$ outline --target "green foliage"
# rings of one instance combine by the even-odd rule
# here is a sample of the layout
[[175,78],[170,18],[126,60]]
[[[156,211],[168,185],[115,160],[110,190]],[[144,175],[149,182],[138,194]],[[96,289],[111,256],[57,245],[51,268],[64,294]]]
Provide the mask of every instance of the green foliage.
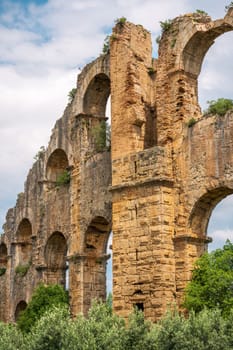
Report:
[[229,5],[225,6],[225,10],[228,11],[229,9],[233,7],[233,3],[232,1]]
[[164,21],[160,21],[160,25],[162,30],[162,34],[163,33],[167,31],[171,28],[172,24],[172,20],[170,19]]
[[35,290],[32,296],[31,300],[28,304],[25,310],[21,312],[18,321],[18,327],[24,332],[29,332],[31,328],[40,318],[45,312],[55,305],[57,306],[60,305],[68,305],[68,297],[67,293],[62,286],[58,285],[51,285],[45,286],[47,285],[40,284]]
[[57,187],[64,185],[66,185],[70,183],[70,172],[68,170],[64,170],[64,172],[59,175],[58,176],[56,182],[56,186],[59,186]]
[[104,40],[104,42],[102,52],[104,54],[108,54],[110,50],[110,37],[111,36],[107,35]]
[[0,323],[0,350],[16,350],[21,349],[19,350],[24,350],[24,341],[23,336],[16,326],[11,324],[5,324],[1,322]]
[[171,42],[171,48],[174,48],[176,43],[176,38],[173,38]]
[[75,319],[71,319],[68,309],[64,304],[53,305],[43,313],[31,327],[29,333],[23,333],[14,326],[0,323],[0,350],[98,350],[190,350],[229,350],[233,348],[233,313],[230,313],[227,318],[222,317],[221,311],[217,309],[211,310],[204,309],[200,313],[196,314],[191,310],[189,317],[185,318],[176,311],[169,311],[156,325],[144,320],[143,312],[137,311],[130,315],[128,324],[126,327],[124,320],[118,316],[113,314],[111,307],[108,303],[94,302],[86,318],[82,315],[78,315]]
[[207,16],[209,14],[203,10],[197,9],[196,8],[196,13],[203,16]]
[[43,158],[45,151],[45,147],[43,146],[41,146],[39,150],[35,156],[34,155],[34,160],[36,160],[36,161]]
[[193,310],[197,312],[201,311],[206,307],[209,309],[219,308],[224,315],[228,315],[233,308],[233,244],[228,240],[222,249],[218,249],[210,253],[206,253],[199,258],[196,262],[191,282],[187,285],[184,306],[189,310]]
[[69,329],[71,322],[69,315],[68,309],[64,307],[57,307],[53,305],[53,307],[45,311],[43,315],[34,326],[31,331],[31,333],[26,336],[25,346],[27,350],[44,350],[73,349],[70,347],[64,347],[65,343],[71,342],[72,338]]
[[93,349],[100,350],[116,350],[125,349],[124,344],[125,323],[123,319],[114,314],[110,305],[99,302],[94,302],[88,314],[88,318],[87,320],[89,332],[91,333],[94,338],[92,341],[95,345]]
[[160,35],[156,37],[156,40],[155,40],[158,45],[159,45],[159,44],[161,40],[161,36]]
[[127,20],[126,17],[120,17],[122,18],[118,18],[115,20],[115,24],[117,25],[124,26],[124,24],[125,24]]
[[152,76],[155,74],[155,69],[153,67],[149,67],[147,70],[149,75]]
[[205,112],[205,114],[211,113],[212,114],[217,114],[221,116],[225,115],[225,113],[233,108],[233,100],[231,99],[220,98],[216,100],[207,101],[207,102],[209,105],[208,109]]
[[68,101],[70,105],[72,103],[77,91],[77,88],[74,88],[70,90],[68,94]]
[[91,132],[93,137],[95,148],[97,152],[101,152],[105,150],[110,148],[111,142],[111,132],[110,125],[107,124],[106,121],[102,120],[99,124],[94,127],[93,128]]
[[124,347],[121,349],[142,350],[140,349],[154,350],[156,345],[157,337],[157,329],[153,328],[152,323],[144,320],[144,316],[142,312],[135,309],[133,314],[130,315],[129,320],[129,324],[125,332]]
[[189,121],[187,123],[187,125],[189,128],[196,124],[196,122],[197,122],[195,118],[193,118],[189,119]]
[[15,271],[15,273],[21,277],[24,277],[27,273],[29,269],[31,264],[29,263],[25,264],[18,264],[20,265],[16,266]]
[[3,276],[5,274],[6,270],[6,268],[4,267],[0,267],[0,276]]
[[159,328],[157,341],[154,349],[159,350],[171,350],[169,349],[180,350],[184,349],[191,350],[222,350],[231,349],[232,343],[232,338],[229,333],[232,332],[233,328],[232,324],[221,316],[221,312],[218,310],[207,310],[205,309],[198,314],[190,311],[189,319],[179,315],[178,312],[168,312],[158,325]]

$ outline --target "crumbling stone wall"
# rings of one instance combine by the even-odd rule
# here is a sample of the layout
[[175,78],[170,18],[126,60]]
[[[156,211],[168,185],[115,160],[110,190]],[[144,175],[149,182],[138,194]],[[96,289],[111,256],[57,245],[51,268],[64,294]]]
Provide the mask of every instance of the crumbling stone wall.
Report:
[[[209,239],[205,234],[211,211],[218,202],[233,191],[233,112],[228,112],[223,118],[215,115],[202,116],[197,97],[198,77],[205,54],[216,38],[225,32],[233,29],[233,9],[230,8],[224,19],[213,21],[208,16],[195,13],[177,17],[164,31],[160,42],[158,59],[152,59],[151,34],[140,25],[119,22],[114,28],[110,41],[110,51],[86,66],[78,77],[76,95],[54,127],[48,147],[38,153],[37,158],[26,179],[24,192],[18,195],[16,206],[8,211],[3,234],[0,239],[0,265],[2,273],[0,277],[0,318],[5,321],[14,321],[29,302],[33,290],[39,282],[56,283],[69,287],[72,314],[82,312],[86,314],[94,298],[106,299],[106,285],[107,243],[111,231],[113,231],[113,307],[116,312],[126,318],[135,305],[144,311],[146,317],[156,321],[165,311],[168,304],[175,302],[181,304],[185,286],[191,275],[193,262],[206,249]],[[96,132],[106,120],[106,103],[111,93],[111,148],[96,145]],[[197,122],[191,127],[188,122],[192,117]]]

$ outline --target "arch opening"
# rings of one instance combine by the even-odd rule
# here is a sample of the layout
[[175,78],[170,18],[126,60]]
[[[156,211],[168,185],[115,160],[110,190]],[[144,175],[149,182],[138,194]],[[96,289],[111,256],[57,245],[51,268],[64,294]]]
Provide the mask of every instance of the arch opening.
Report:
[[194,76],[198,76],[201,70],[202,64],[205,56],[210,47],[214,44],[215,39],[225,33],[233,30],[233,28],[231,25],[227,24],[223,21],[218,25],[213,27],[209,30],[204,32],[196,32],[191,38],[186,45],[183,51],[183,56],[184,70]]
[[68,277],[66,273],[67,267],[67,252],[68,248],[65,236],[60,232],[56,231],[49,237],[45,247],[45,260],[47,268],[47,274],[46,279],[48,284],[61,284],[65,289],[68,283],[67,281]]
[[83,104],[83,110],[84,114],[88,117],[90,130],[89,131],[90,142],[92,146],[95,151],[100,152],[105,150],[109,150],[111,142],[111,133],[110,129],[111,121],[111,108],[110,85],[110,80],[108,76],[104,73],[100,73],[95,76],[90,82],[84,95]]
[[233,64],[232,59],[233,51],[232,44],[233,36],[233,32],[229,32],[220,36],[216,41],[210,48],[206,54],[204,59],[198,81],[198,97],[201,107],[205,110],[207,106],[207,101],[216,100],[219,98],[227,98],[231,99],[233,94],[232,89],[232,77],[231,73],[233,70]]
[[21,313],[26,309],[27,305],[26,301],[22,300],[17,304],[15,311],[15,322],[17,322],[19,318]]
[[207,232],[208,236],[212,237],[212,242],[208,246],[208,251],[214,250],[218,248],[222,248],[228,239],[233,243],[233,218],[232,214],[233,200],[233,195],[229,195],[218,202],[214,208],[212,212],[208,223]]
[[96,216],[91,222],[88,227],[85,234],[84,247],[84,253],[85,257],[84,264],[84,312],[86,315],[91,305],[91,300],[96,299],[106,300],[106,284],[107,280],[106,275],[107,261],[110,257],[110,254],[108,254],[107,249],[108,242],[111,230],[111,227],[109,223],[105,218],[100,216]]
[[64,150],[60,149],[57,149],[49,156],[46,168],[46,175],[48,180],[52,182],[57,182],[62,177],[67,177],[67,181],[68,181],[69,175],[69,170],[68,172],[69,167],[68,158]]
[[216,205],[223,199],[229,195],[233,193],[233,189],[232,189],[225,187],[220,187],[208,192],[201,197],[196,203],[192,211],[190,218],[190,226],[192,230],[192,232],[198,236],[202,236],[206,235],[208,223],[212,212]]
[[109,77],[105,74],[104,73],[100,73],[95,76],[91,81],[85,93],[83,103],[83,110],[85,114],[91,115],[100,118],[105,118],[106,106],[110,93],[110,81]]
[[22,219],[18,226],[18,228],[16,234],[17,239],[16,256],[16,261],[20,264],[25,265],[23,264],[28,264],[31,259],[32,253],[32,245],[31,241],[32,231],[32,226],[30,221],[26,218]]
[[2,269],[6,269],[7,265],[7,247],[5,243],[1,243],[0,246],[0,270]]

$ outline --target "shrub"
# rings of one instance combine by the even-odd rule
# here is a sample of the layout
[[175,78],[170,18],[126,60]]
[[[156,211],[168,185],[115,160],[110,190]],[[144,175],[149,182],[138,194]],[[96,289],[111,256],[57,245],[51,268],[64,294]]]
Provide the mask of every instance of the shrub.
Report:
[[34,155],[34,160],[36,160],[36,161],[43,158],[45,151],[45,147],[43,146],[41,146],[39,150],[35,156]]
[[16,326],[11,324],[7,324],[0,322],[0,350],[18,350],[16,349],[24,350],[24,340],[23,336]]
[[104,54],[108,54],[110,50],[110,37],[111,36],[107,35],[104,40],[104,42],[102,52]]
[[213,310],[207,310],[205,309],[198,314],[196,314],[192,311],[187,319],[185,318],[177,312],[168,312],[157,325],[158,329],[158,337],[154,349],[159,350],[168,350],[172,349],[177,350],[185,349],[194,350],[200,349],[207,350],[222,350],[231,349],[232,342],[232,338],[230,335],[233,329],[232,324],[230,325],[228,320],[226,320],[221,316],[221,312],[217,309]]
[[[64,347],[64,342],[68,343],[71,342],[71,336],[69,330],[70,325],[71,321],[69,314],[68,309],[60,306],[60,307],[53,305],[49,310],[45,311],[43,315],[34,325],[31,330],[31,333],[27,335],[26,340],[26,350],[51,350],[64,349],[64,350],[73,349],[70,347]],[[72,348],[76,350],[76,347]]]
[[95,345],[95,349],[104,350],[113,350],[128,349],[124,346],[125,322],[120,317],[113,313],[112,308],[109,303],[105,303],[94,301],[90,310],[89,310],[87,322],[89,331],[93,335]]
[[15,269],[15,273],[21,277],[24,277],[27,273],[29,269],[31,264],[29,263],[25,264],[19,264]]
[[229,5],[225,6],[225,10],[228,11],[229,9],[233,7],[233,3],[232,1]]
[[6,268],[4,267],[0,267],[0,276],[3,276],[5,274],[6,270]]
[[106,123],[107,122],[103,120],[99,122],[99,124],[94,127],[93,128],[91,132],[93,137],[95,148],[97,152],[101,152],[105,150],[110,148],[111,144],[111,131],[110,126]]
[[59,186],[57,187],[64,185],[66,185],[70,183],[70,172],[66,170],[64,170],[64,172],[59,175],[58,176],[56,182],[56,186]]
[[189,119],[189,121],[187,123],[187,125],[189,128],[196,124],[196,122],[197,122],[195,118],[193,118]]
[[196,13],[203,16],[207,16],[208,14],[208,13],[202,10],[198,9],[196,9]]
[[125,24],[127,20],[126,17],[120,17],[122,18],[118,18],[115,20],[115,24],[117,25],[124,26],[124,24]]
[[149,321],[145,321],[142,312],[136,310],[130,315],[127,327],[123,319],[113,314],[110,304],[95,301],[92,306],[86,318],[82,315],[78,315],[75,319],[71,319],[68,309],[64,304],[53,305],[42,314],[32,326],[29,333],[23,334],[14,326],[0,323],[0,350],[56,350],[58,349],[65,350],[140,350],[144,349],[149,350],[223,350],[233,349],[233,313],[230,313],[227,318],[222,317],[220,309],[207,310],[206,308],[196,315],[194,311],[190,312],[189,317],[185,317],[181,315],[175,310],[170,310],[158,323],[153,324]]
[[17,322],[19,328],[24,332],[29,332],[32,327],[45,312],[55,305],[57,306],[61,305],[62,306],[68,306],[68,295],[62,286],[58,285],[51,285],[45,286],[47,285],[40,284],[35,290],[32,296],[31,300],[24,311],[22,311]]
[[135,309],[133,313],[129,316],[129,324],[125,331],[124,342],[124,346],[122,349],[140,350],[143,349],[152,350],[156,349],[156,345],[158,333],[156,328],[153,328],[152,323],[144,320],[144,315],[142,311]]
[[149,67],[147,70],[149,75],[151,76],[155,74],[155,69],[153,67]]
[[211,113],[212,114],[217,114],[221,116],[225,115],[225,113],[233,108],[233,100],[231,99],[220,98],[216,100],[207,101],[207,102],[209,105],[208,109],[205,112],[205,114]]
[[70,90],[68,94],[68,101],[70,105],[72,103],[77,91],[77,88],[74,88]]
[[165,22],[160,21],[160,25],[163,33],[167,31],[171,28],[172,24],[172,20],[168,19],[168,20],[163,21]]

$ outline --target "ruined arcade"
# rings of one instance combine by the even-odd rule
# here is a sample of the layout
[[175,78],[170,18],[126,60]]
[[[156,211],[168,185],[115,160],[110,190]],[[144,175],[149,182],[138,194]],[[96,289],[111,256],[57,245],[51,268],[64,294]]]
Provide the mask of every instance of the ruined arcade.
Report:
[[[198,78],[206,52],[218,36],[233,29],[233,7],[229,9],[224,19],[213,21],[208,15],[197,13],[189,14],[175,18],[164,30],[160,41],[158,59],[152,59],[151,34],[140,25],[119,21],[114,28],[111,36],[109,53],[102,55],[86,66],[78,77],[76,94],[55,125],[47,149],[41,149],[26,179],[24,192],[19,194],[15,207],[8,211],[0,240],[0,319],[4,321],[14,321],[30,300],[33,290],[40,282],[65,284],[69,274],[69,295],[73,315],[82,312],[86,314],[94,298],[106,299],[106,285],[107,244],[111,230],[113,234],[113,308],[120,316],[127,317],[135,305],[144,311],[145,317],[155,321],[165,312],[167,305],[175,302],[180,305],[185,287],[190,278],[194,260],[206,249],[209,239],[206,234],[209,217],[216,204],[227,195],[233,193],[233,112],[229,111],[225,116],[211,115],[202,115],[198,102]],[[107,101],[111,94],[111,147],[97,141],[106,121],[105,113]]]

